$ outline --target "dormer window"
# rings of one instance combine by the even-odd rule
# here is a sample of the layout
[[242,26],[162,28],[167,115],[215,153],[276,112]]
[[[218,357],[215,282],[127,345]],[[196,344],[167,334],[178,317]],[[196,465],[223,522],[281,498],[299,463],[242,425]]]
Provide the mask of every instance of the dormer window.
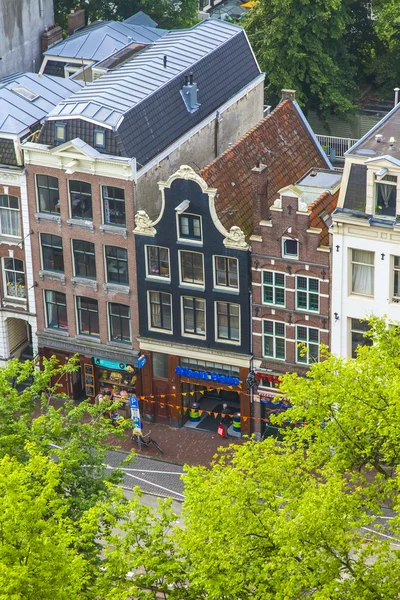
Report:
[[105,131],[100,129],[95,129],[94,132],[94,147],[100,149],[105,149],[106,146]]
[[64,123],[56,123],[55,126],[55,143],[56,145],[64,143],[66,140],[66,124]]
[[376,216],[396,217],[397,183],[397,176],[387,175],[380,178],[377,172],[375,184],[376,186],[376,199],[375,212]]
[[284,258],[298,259],[298,240],[291,238],[283,238],[282,243],[282,253]]

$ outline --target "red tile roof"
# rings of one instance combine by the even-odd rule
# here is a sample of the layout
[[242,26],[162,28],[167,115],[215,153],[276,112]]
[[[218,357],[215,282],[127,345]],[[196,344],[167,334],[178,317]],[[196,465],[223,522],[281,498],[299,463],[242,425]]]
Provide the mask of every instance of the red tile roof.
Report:
[[331,215],[337,206],[340,188],[333,194],[327,191],[323,192],[309,207],[310,214],[309,227],[314,228],[319,228],[322,230],[320,236],[320,246],[329,246],[329,234],[327,226],[321,217],[321,213],[325,211]]
[[297,181],[311,168],[327,168],[327,165],[304,123],[294,103],[289,100],[285,100],[234,144],[211,163],[203,168],[200,173],[211,188],[217,188],[215,203],[216,211],[222,223],[228,231],[233,225],[239,226],[249,237],[253,231],[253,211],[252,170],[259,161],[268,167],[268,188],[266,200],[269,206],[277,197],[278,190]]

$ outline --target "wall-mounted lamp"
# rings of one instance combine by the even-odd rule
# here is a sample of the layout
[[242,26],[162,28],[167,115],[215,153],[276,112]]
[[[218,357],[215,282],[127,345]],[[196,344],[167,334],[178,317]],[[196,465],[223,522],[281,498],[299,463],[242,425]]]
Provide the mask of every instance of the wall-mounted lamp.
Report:
[[292,267],[291,265],[287,265],[287,267],[286,267],[289,274],[291,275],[292,273]]
[[336,322],[339,320],[339,315],[336,311],[334,314],[335,323]]
[[322,280],[325,280],[326,275],[326,271],[324,270],[321,271]]
[[176,207],[175,208],[175,212],[176,210],[177,214],[181,214],[189,207],[190,203],[190,201],[188,200],[184,200]]
[[338,245],[336,245],[336,252],[339,252],[340,246]]
[[385,258],[385,254],[383,253],[381,253],[381,260],[384,260]]
[[257,270],[259,265],[259,261],[257,259],[254,264],[255,269]]

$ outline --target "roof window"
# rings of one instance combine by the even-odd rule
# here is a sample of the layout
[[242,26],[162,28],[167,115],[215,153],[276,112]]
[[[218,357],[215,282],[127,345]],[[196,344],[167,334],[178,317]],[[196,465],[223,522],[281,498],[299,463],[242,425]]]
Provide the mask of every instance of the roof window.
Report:
[[28,89],[21,85],[18,85],[11,90],[16,93],[25,99],[26,99],[31,102],[38,98],[39,96],[40,95],[36,94]]

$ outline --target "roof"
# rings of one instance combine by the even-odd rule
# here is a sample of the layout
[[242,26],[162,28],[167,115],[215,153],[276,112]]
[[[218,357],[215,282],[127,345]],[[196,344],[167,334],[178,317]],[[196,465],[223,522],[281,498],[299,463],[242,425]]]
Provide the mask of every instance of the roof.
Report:
[[166,31],[152,27],[132,24],[124,22],[110,21],[98,21],[50,47],[44,54],[45,56],[69,59],[75,58],[87,60],[99,61],[119,50],[126,45],[132,42],[150,44],[162,36],[166,34]]
[[342,173],[337,171],[313,169],[304,176],[301,180],[297,182],[297,185],[305,186],[309,186],[313,188],[321,188],[325,189],[332,188],[339,184],[342,178]]
[[248,237],[253,232],[253,203],[252,170],[259,161],[268,167],[268,181],[266,202],[269,206],[275,200],[280,189],[297,181],[312,168],[326,168],[327,161],[322,149],[316,140],[310,133],[308,125],[296,102],[285,100],[234,144],[210,164],[202,169],[200,173],[211,188],[217,188],[215,203],[216,211],[224,227],[228,230],[235,225],[239,226]]
[[124,23],[127,24],[140,25],[150,27],[157,27],[158,24],[150,17],[145,13],[143,11],[139,11],[130,17],[124,20]]
[[323,192],[320,197],[309,206],[310,215],[309,228],[317,228],[322,230],[320,236],[320,246],[329,246],[329,228],[326,221],[321,217],[327,214],[332,215],[337,206],[339,196],[340,188],[339,188],[332,194],[328,191]]
[[[345,156],[352,155],[370,158],[382,157],[386,155],[393,157],[398,160],[400,159],[400,102],[386,115],[365,135],[345,153]],[[381,136],[377,140],[376,136]]]
[[365,212],[366,206],[367,173],[367,165],[352,164],[350,170],[343,206],[343,208],[350,210]]
[[47,75],[40,75],[28,72],[26,73],[15,73],[0,80],[0,133],[23,135],[34,125],[44,119],[49,111],[62,100],[66,98],[79,89],[82,84],[76,81]]

